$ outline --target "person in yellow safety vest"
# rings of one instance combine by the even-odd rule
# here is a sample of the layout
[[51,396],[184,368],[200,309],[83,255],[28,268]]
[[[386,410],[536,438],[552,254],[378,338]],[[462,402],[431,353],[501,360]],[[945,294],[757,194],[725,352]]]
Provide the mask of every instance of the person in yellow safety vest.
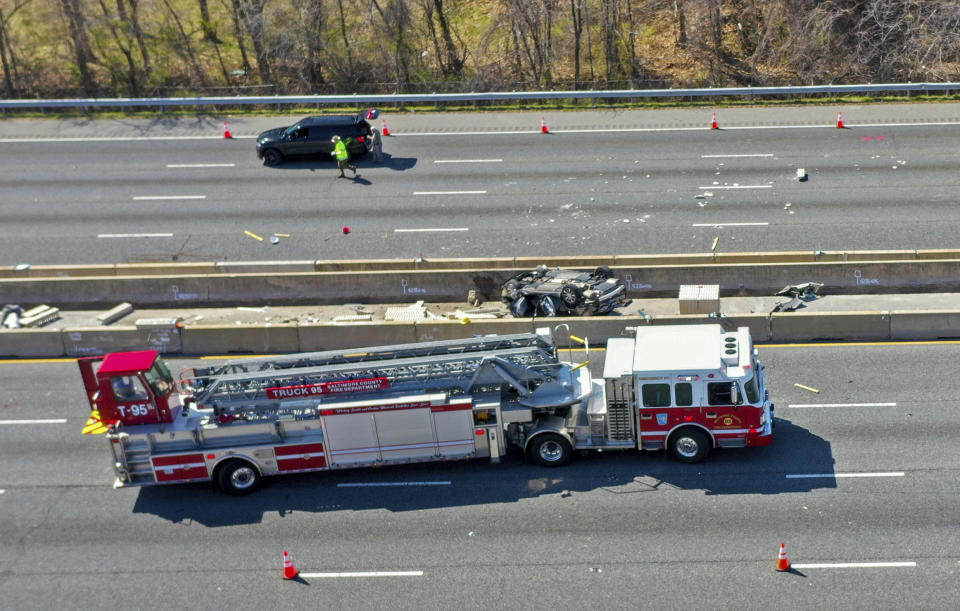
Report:
[[334,136],[331,140],[334,144],[334,150],[331,154],[336,158],[339,171],[339,177],[345,177],[344,169],[350,169],[354,174],[354,178],[358,175],[356,166],[350,165],[348,162],[349,154],[345,144],[339,136]]

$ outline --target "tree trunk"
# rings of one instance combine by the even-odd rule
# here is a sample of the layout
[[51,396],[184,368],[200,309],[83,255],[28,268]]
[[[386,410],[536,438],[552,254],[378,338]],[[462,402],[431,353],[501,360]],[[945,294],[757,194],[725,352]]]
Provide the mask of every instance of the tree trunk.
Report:
[[0,10],[0,65],[2,65],[6,90],[6,96],[8,99],[16,97],[15,92],[12,74],[12,63],[8,57],[9,52],[8,47],[8,41],[6,33],[6,24],[5,17],[2,10]]
[[343,4],[343,0],[337,0],[338,4],[341,35],[344,45],[347,61],[347,72],[346,76],[348,77],[354,73],[354,68],[352,56],[352,51],[349,39],[347,34],[344,10]]
[[582,4],[583,0],[571,0],[570,2],[574,41],[574,49],[573,53],[574,65],[574,90],[580,89],[580,75],[581,67],[580,58],[581,42],[583,27],[583,11]]
[[447,71],[444,76],[458,79],[462,79],[464,60],[457,48],[454,42],[450,26],[443,9],[443,0],[433,0],[434,6],[439,24],[445,49]]
[[61,7],[67,22],[73,45],[75,59],[80,75],[82,88],[85,96],[91,98],[97,96],[97,87],[89,67],[89,63],[94,60],[87,37],[85,21],[78,0],[60,0]]
[[686,22],[685,11],[683,5],[683,0],[674,0],[674,14],[676,18],[678,32],[677,41],[678,46],[685,47],[688,42],[686,27]]
[[321,43],[324,19],[323,8],[324,0],[313,0],[309,3],[307,17],[307,72],[311,89],[315,89],[325,82],[322,69],[323,65],[321,54],[322,48]]
[[270,64],[264,38],[263,8],[264,0],[244,0],[242,11],[242,20],[251,39],[257,59],[257,67],[263,85],[272,84]]
[[180,19],[168,0],[161,0],[167,9],[177,26],[180,36],[182,45],[180,52],[188,62],[192,68],[199,84],[204,88],[208,87],[207,79],[205,74],[197,59],[196,55],[190,43],[190,40]]
[[[129,86],[128,97],[141,97],[138,70],[133,55],[133,43],[126,31],[122,34],[117,28],[110,12],[103,0],[98,1],[108,27],[116,43],[117,47],[125,58],[127,65],[126,79]],[[127,20],[125,8],[120,0],[117,1],[118,18],[116,22],[126,27]]]
[[241,56],[243,67],[245,74],[249,75],[252,69],[246,50],[245,39],[242,26],[243,18],[243,10],[240,4],[240,0],[232,0],[232,20],[234,28],[234,33]]

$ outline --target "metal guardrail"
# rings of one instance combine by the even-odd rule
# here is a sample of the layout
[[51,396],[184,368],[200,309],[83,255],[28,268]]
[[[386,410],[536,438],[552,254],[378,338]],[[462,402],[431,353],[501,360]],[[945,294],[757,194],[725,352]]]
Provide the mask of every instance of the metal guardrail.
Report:
[[911,94],[920,93],[960,91],[960,83],[906,83],[802,86],[675,89],[556,91],[524,91],[473,93],[440,93],[422,94],[274,96],[153,98],[108,98],[0,100],[0,110],[28,109],[109,107],[153,107],[180,106],[311,105],[327,105],[348,104],[355,105],[398,104],[417,102],[461,102],[572,99],[661,98],[752,96],[800,96],[822,94],[835,94],[839,95],[890,92]]

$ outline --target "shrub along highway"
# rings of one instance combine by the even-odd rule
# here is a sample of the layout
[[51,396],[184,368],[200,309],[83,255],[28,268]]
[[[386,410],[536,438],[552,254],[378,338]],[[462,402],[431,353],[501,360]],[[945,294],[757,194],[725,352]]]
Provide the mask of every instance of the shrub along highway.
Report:
[[[959,223],[960,103],[789,108],[720,109],[718,130],[709,129],[712,109],[448,114],[382,113],[393,135],[385,139],[386,163],[361,158],[359,180],[337,179],[334,162],[323,159],[292,161],[271,169],[255,158],[253,135],[264,129],[292,123],[297,116],[230,120],[232,139],[223,139],[221,118],[106,121],[89,120],[9,121],[0,122],[1,262],[38,264],[213,260],[273,260],[443,257],[706,252],[717,238],[717,251],[955,248],[955,226]],[[844,110],[845,130],[835,127],[837,109]],[[539,133],[541,115],[546,118],[551,134]],[[801,167],[809,180],[796,180]]]
[[[578,457],[571,465],[553,470],[535,467],[513,453],[497,466],[480,461],[276,477],[250,497],[232,498],[203,485],[115,490],[104,438],[79,435],[87,414],[83,388],[74,362],[0,362],[0,508],[0,593],[7,608],[269,608],[273,606],[356,609],[509,608],[951,608],[955,606],[960,484],[960,403],[951,391],[957,343],[761,346],[778,417],[774,444],[767,448],[715,451],[703,465],[678,464],[657,453],[624,452]],[[302,581],[282,581],[282,550],[289,549]],[[788,574],[774,570],[781,541],[795,569]],[[173,371],[196,364],[195,360],[171,359]],[[595,375],[602,369],[602,353],[592,353]]]

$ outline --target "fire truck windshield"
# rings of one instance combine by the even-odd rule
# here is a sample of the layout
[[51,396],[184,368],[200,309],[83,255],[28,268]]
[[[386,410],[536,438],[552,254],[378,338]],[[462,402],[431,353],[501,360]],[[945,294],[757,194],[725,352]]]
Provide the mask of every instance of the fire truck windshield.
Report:
[[145,372],[146,379],[156,395],[161,396],[167,394],[172,386],[173,382],[172,377],[168,369],[161,359],[156,359],[150,370]]
[[747,401],[752,404],[757,404],[760,400],[760,394],[758,384],[757,375],[755,375],[746,381],[744,385]]

